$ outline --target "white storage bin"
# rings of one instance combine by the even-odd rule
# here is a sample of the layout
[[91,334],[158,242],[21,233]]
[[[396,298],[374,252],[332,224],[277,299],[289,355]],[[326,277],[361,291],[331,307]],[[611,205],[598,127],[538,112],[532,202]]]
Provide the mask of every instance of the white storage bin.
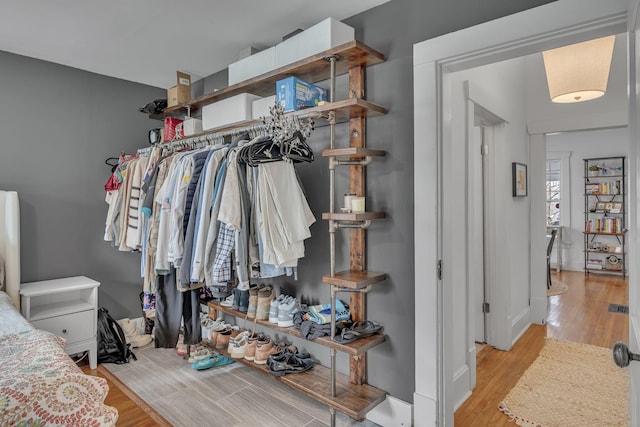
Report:
[[190,136],[201,133],[203,132],[202,123],[201,119],[190,118],[186,118],[182,124],[183,128],[183,136]]
[[230,64],[228,68],[228,82],[229,86],[236,84],[271,71],[275,69],[275,61],[276,51],[275,47],[269,48]]
[[253,101],[252,110],[252,119],[258,119],[262,117],[270,117],[270,108],[275,105],[276,97],[275,95],[263,98]]
[[279,68],[336,46],[346,43],[355,39],[355,29],[333,18],[327,18],[319,23],[292,37],[280,43],[275,47],[276,51],[275,60],[275,68]]
[[211,104],[205,105],[202,110],[202,125],[204,131],[225,125],[251,119],[252,117],[252,105],[253,101],[260,98],[259,96],[247,93],[243,93]]

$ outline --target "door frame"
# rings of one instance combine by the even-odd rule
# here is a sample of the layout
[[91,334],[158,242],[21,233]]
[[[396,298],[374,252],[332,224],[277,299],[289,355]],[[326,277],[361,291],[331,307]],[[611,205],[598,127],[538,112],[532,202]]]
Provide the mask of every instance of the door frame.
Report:
[[[451,353],[452,343],[449,337],[454,309],[451,288],[447,283],[446,266],[456,261],[443,258],[442,220],[447,213],[442,211],[442,169],[453,166],[443,163],[442,148],[448,143],[445,129],[450,119],[446,96],[447,88],[445,84],[447,73],[484,65],[602,36],[627,32],[627,0],[560,0],[545,5],[423,42],[414,45],[414,160],[415,276],[420,278],[415,287],[415,372],[414,421],[416,426],[453,425],[453,403],[451,398],[453,377],[452,367],[445,360]],[[635,265],[631,265],[630,270],[635,272]]]

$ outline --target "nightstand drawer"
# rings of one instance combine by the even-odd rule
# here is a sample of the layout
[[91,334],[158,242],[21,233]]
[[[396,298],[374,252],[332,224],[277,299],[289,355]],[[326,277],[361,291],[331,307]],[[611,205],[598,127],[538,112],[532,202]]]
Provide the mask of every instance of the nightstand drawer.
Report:
[[65,339],[69,344],[89,339],[94,337],[96,327],[93,309],[87,311],[79,312],[40,320],[31,322],[35,328],[49,331]]

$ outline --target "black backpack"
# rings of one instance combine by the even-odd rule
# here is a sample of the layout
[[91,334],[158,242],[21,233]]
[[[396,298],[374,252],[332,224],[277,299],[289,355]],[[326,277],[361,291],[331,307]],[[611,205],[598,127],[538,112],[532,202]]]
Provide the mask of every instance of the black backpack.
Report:
[[130,358],[137,359],[126,342],[124,332],[116,320],[111,317],[107,309],[101,307],[98,310],[97,331],[98,349],[97,359],[98,363],[112,363],[121,364],[128,363]]

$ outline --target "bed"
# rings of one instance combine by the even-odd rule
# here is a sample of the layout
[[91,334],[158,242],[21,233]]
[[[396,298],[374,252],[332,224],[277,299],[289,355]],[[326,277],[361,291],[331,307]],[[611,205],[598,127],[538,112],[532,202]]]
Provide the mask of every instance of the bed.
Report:
[[49,332],[33,328],[19,312],[20,269],[19,208],[17,192],[0,191],[0,426],[115,426],[118,416],[117,409],[103,404],[108,391],[107,381],[102,378],[86,375],[64,351],[65,341]]

